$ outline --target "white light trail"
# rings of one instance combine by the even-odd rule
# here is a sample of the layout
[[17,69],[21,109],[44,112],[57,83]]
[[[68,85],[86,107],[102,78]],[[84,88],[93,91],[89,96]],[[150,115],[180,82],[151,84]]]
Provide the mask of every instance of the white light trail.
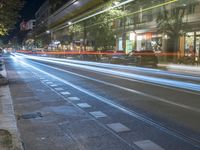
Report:
[[56,60],[50,60],[45,58],[45,59],[41,57],[27,56],[25,57],[32,59],[37,60],[59,64],[81,68],[98,72],[109,74],[122,77],[138,80],[148,82],[157,84],[162,85],[179,88],[182,89],[186,89],[188,90],[200,92],[200,85],[198,84],[187,82],[179,81],[168,79],[159,78],[147,76],[134,74],[132,73],[125,72],[113,70],[105,68],[101,68],[92,66],[88,66],[84,65],[76,64],[65,62],[60,62]]

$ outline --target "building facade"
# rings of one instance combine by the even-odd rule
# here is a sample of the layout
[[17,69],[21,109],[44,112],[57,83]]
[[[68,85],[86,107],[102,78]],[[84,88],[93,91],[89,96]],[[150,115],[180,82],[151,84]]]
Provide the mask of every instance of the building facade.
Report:
[[[181,56],[189,55],[189,53],[194,53],[197,59],[199,59],[200,27],[200,4],[199,0],[193,0],[189,1],[183,0],[175,1],[177,0],[153,0],[146,4],[144,0],[111,0],[107,1],[97,0],[88,0],[84,1],[76,0],[71,0],[56,11],[50,15],[43,15],[45,19],[46,30],[50,30],[50,35],[51,41],[56,41],[55,49],[60,50],[107,50],[114,50],[121,51],[128,53],[134,50],[151,50],[160,51],[168,53],[177,53]],[[40,10],[47,12],[44,8],[40,8],[36,15],[40,14]],[[36,23],[40,24],[44,22],[36,18]],[[104,44],[104,46],[98,45],[98,42]],[[111,14],[112,10],[116,15]],[[101,33],[106,35],[102,37]],[[99,40],[96,35],[99,35]],[[100,32],[101,28],[103,32]],[[108,41],[112,39],[112,42]],[[102,19],[103,17],[107,20]]]

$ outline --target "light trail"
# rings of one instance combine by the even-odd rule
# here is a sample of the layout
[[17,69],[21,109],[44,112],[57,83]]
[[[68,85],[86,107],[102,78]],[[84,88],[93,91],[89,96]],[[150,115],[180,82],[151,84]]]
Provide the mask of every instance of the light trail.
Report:
[[[81,64],[95,66],[108,68],[115,69],[125,69],[133,71],[138,70],[149,73],[153,74],[162,75],[167,75],[173,77],[177,77],[186,79],[191,80],[191,79],[193,80],[200,81],[200,77],[196,77],[192,76],[179,74],[167,72],[167,71],[160,70],[156,69],[148,68],[139,67],[129,66],[113,64],[99,63],[86,61],[72,60],[63,59],[57,58],[47,58],[45,59],[60,61],[64,62],[68,62],[77,64]],[[199,70],[200,72],[200,69]]]
[[48,62],[65,65],[71,66],[79,68],[81,68],[98,72],[105,73],[118,76],[123,77],[134,79],[147,82],[154,83],[167,86],[174,87],[182,89],[186,89],[188,90],[200,92],[200,85],[198,84],[187,82],[178,81],[169,79],[158,78],[141,75],[139,75],[131,73],[124,72],[113,70],[102,68],[100,68],[92,66],[87,66],[78,64],[74,64],[66,62],[59,62],[54,60],[50,60],[45,58],[29,56],[28,58],[32,59],[37,60]]
[[[200,81],[200,77],[198,77],[187,75],[180,74],[168,72],[169,71],[158,70],[160,69],[147,68],[131,66],[129,66],[114,64],[103,63],[87,61],[74,60],[70,60],[66,59],[58,58],[45,57],[45,60],[46,59],[51,60],[66,62],[78,64],[88,65],[100,67],[102,68],[103,67],[113,69],[127,69],[129,71],[133,71],[137,70],[142,71],[148,73],[159,75],[166,75],[172,77],[185,78],[183,79],[191,80],[191,79],[196,81]],[[36,56],[31,56],[26,55],[22,54],[16,54],[27,58],[33,58],[33,60]],[[39,58],[44,58],[39,56],[36,57]]]

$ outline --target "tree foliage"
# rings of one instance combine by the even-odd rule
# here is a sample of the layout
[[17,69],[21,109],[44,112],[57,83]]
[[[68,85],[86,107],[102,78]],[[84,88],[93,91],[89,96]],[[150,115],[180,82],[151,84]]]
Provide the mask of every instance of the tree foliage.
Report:
[[18,14],[23,5],[23,1],[21,0],[0,0],[0,36],[7,34],[9,30],[13,28],[16,22],[19,17],[19,14]]
[[[86,27],[87,39],[93,40],[94,42],[94,49],[108,50],[109,49],[113,46],[115,45],[115,35],[114,31],[116,20],[115,18],[122,17],[126,14],[123,10],[119,9],[112,9],[110,10],[105,12],[87,20],[85,24]],[[112,6],[112,0],[109,4],[108,2],[106,8]]]
[[51,8],[50,10],[52,14],[54,12],[57,10],[66,3],[66,0],[49,0],[49,1]]
[[171,9],[167,9],[167,7],[163,6],[160,13],[158,14],[157,18],[157,22],[158,32],[162,33],[169,36],[170,40],[171,40],[172,44],[171,50],[176,51],[178,50],[179,38],[181,36],[185,35],[187,31],[191,28],[189,24],[184,19],[188,12],[187,11],[192,8],[192,9],[196,9],[194,8],[200,3],[196,0],[191,0],[189,1],[185,0],[181,0],[173,6],[175,6],[175,7]]

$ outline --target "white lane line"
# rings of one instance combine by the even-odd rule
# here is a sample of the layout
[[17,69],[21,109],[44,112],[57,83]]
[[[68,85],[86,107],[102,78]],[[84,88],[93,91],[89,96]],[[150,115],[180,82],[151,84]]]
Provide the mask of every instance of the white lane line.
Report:
[[90,108],[92,106],[86,103],[78,103],[77,105],[82,108]]
[[70,95],[71,93],[66,91],[64,92],[60,92],[60,94],[65,95]]
[[66,98],[72,101],[79,101],[81,99],[77,97],[68,97]]
[[[40,72],[59,81],[64,83],[65,84],[82,92],[102,102],[127,114],[138,119],[139,120],[145,122],[145,123],[154,127],[162,131],[162,132],[166,133],[170,135],[186,142],[193,145],[194,146],[200,148],[200,147],[198,144],[199,141],[191,137],[189,137],[183,134],[169,128],[167,128],[161,124],[153,120],[134,111],[124,107],[120,105],[115,103],[112,101],[94,93],[82,88],[67,81],[54,75],[44,71],[40,69],[22,61],[14,58],[12,58],[19,62]],[[121,139],[120,136],[119,138]]]
[[95,111],[93,112],[89,112],[90,114],[96,118],[101,118],[106,117],[108,116],[104,113],[100,111]]
[[49,86],[53,87],[57,87],[59,85],[53,84]]
[[111,124],[107,124],[107,126],[113,130],[118,133],[121,132],[125,132],[130,131],[130,129],[124,125],[120,123],[113,123]]
[[172,105],[180,107],[188,110],[198,112],[199,114],[200,110],[200,109],[186,105],[175,102],[162,98],[148,94],[135,90],[131,89],[121,86],[114,84],[104,81],[103,81],[89,77],[75,73],[68,71],[58,68],[50,66],[43,64],[37,63],[40,65],[41,65],[51,68],[64,72],[72,74],[83,78],[91,80],[97,82],[107,85],[117,88],[130,92],[136,94],[141,95],[146,97],[151,98],[154,100],[155,100],[166,103]]
[[134,144],[135,144],[143,150],[164,150],[162,147],[156,144],[150,140],[145,140],[141,141],[134,142]]
[[61,91],[65,89],[62,88],[55,88],[56,91]]

